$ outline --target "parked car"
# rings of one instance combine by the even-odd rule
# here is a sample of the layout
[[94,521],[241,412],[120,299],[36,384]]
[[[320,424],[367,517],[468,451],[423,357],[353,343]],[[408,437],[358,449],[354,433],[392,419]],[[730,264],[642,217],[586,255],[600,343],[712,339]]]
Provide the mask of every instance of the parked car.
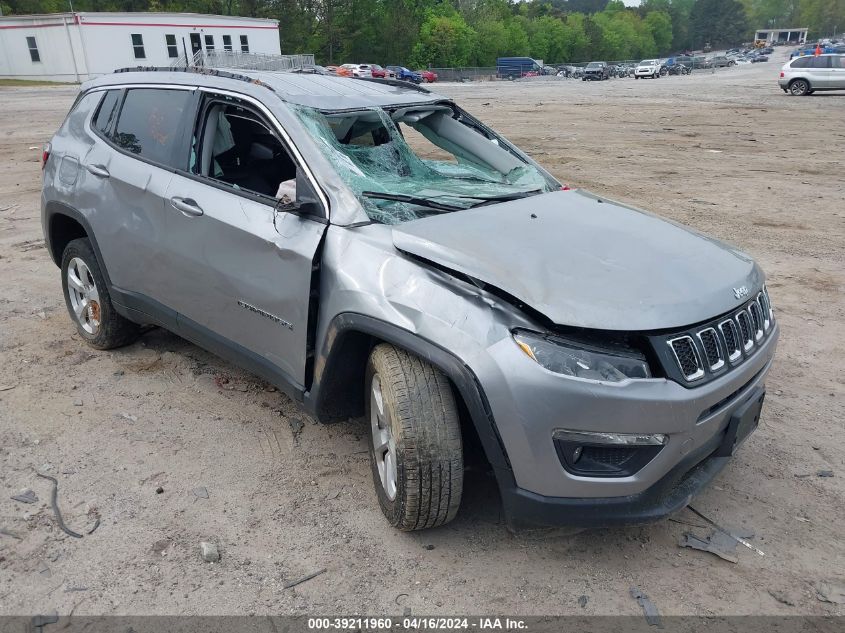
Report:
[[389,78],[390,72],[386,69],[376,64],[369,64],[372,78],[383,78],[381,79]]
[[296,73],[314,74],[325,75],[329,75],[336,74],[325,67],[317,65],[307,65],[300,68],[291,70],[291,72]]
[[769,57],[766,55],[762,54],[758,54],[751,57],[750,58],[751,63],[756,63],[765,62],[769,61]]
[[432,83],[437,81],[438,77],[437,73],[429,70],[419,70],[415,72],[422,78],[422,83]]
[[400,80],[409,81],[417,84],[422,83],[422,76],[402,66],[388,66],[387,69],[394,73],[395,78]]
[[845,90],[845,55],[837,54],[827,54],[818,56],[805,56],[792,59],[783,66],[779,78],[779,85],[784,91],[796,96],[810,95],[817,91],[838,90]]
[[715,55],[710,60],[710,66],[716,68],[730,67],[736,65],[735,60],[725,55]]
[[588,63],[584,70],[582,81],[593,80],[605,80],[610,78],[610,70],[608,64],[603,61],[595,61]]
[[634,74],[635,79],[650,77],[651,78],[660,78],[661,61],[657,59],[648,59],[640,62],[635,69]]
[[[321,421],[364,417],[377,502],[390,524],[405,531],[434,527],[453,519],[461,503],[465,458],[488,464],[499,485],[507,525],[611,525],[654,521],[684,507],[724,466],[757,426],[779,330],[759,266],[735,248],[622,204],[565,187],[535,161],[445,96],[407,88],[333,78],[239,70],[237,75],[127,69],[83,83],[71,111],[43,152],[42,221],[47,252],[58,267],[67,309],[80,340],[101,351],[129,344],[149,325],[164,327],[262,376]],[[400,131],[413,128],[450,158],[421,160]]]
[[350,76],[358,78],[371,78],[372,76],[371,66],[367,64],[345,64],[340,67],[346,69],[350,72]]
[[539,63],[531,57],[501,57],[496,59],[497,77],[504,79],[515,79],[527,76],[531,73],[535,76],[541,73],[542,69]]
[[347,77],[353,77],[353,71],[352,64],[345,64],[341,66],[335,67],[334,73],[338,76]]

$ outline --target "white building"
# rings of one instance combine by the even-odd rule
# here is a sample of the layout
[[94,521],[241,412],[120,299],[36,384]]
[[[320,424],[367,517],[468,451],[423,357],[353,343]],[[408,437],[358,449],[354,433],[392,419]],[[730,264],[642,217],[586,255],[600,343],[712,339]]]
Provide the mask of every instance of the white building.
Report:
[[755,31],[755,41],[764,41],[768,44],[781,43],[789,43],[796,44],[805,42],[807,38],[808,28],[789,28],[785,29],[763,29]]
[[10,78],[73,82],[83,81],[124,67],[145,66],[167,67],[180,58],[191,57],[199,50],[228,50],[278,55],[280,51],[278,20],[180,13],[131,13],[84,12],[74,13],[0,17],[0,78]]

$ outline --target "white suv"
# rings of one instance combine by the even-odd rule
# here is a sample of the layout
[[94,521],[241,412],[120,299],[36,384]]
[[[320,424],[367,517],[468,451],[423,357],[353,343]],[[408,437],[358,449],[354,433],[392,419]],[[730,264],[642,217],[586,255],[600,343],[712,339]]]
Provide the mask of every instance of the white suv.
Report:
[[816,56],[804,56],[798,57],[785,64],[782,68],[779,79],[779,86],[786,92],[796,96],[809,95],[816,91],[831,90],[845,90],[845,55],[839,54],[824,54]]
[[634,75],[636,79],[648,77],[655,78],[659,78],[661,65],[659,60],[655,59],[648,59],[640,62],[636,68]]

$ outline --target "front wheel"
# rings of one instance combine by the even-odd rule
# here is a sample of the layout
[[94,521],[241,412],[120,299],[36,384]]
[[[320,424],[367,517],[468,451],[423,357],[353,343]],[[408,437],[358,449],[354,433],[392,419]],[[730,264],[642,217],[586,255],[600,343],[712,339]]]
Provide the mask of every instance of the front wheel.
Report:
[[388,344],[380,344],[371,352],[366,371],[366,415],[370,425],[370,459],[373,478],[380,507],[391,525],[403,531],[410,531],[440,526],[452,520],[459,509],[463,483],[463,465],[461,432],[456,403],[449,381],[443,373],[415,356]]
[[63,253],[61,269],[63,290],[68,311],[81,337],[92,347],[103,350],[119,347],[134,341],[139,332],[139,326],[129,321],[116,312],[112,304],[107,286],[89,239],[76,239],[68,243]]
[[805,80],[801,79],[797,79],[792,82],[789,87],[790,93],[794,96],[801,96],[806,95],[810,93],[810,87],[809,83]]

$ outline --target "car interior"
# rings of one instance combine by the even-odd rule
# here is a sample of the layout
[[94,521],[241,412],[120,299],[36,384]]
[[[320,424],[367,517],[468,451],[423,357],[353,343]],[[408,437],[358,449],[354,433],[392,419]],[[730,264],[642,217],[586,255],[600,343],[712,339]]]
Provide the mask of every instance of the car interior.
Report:
[[258,113],[238,103],[213,101],[206,106],[199,142],[197,156],[194,167],[195,172],[227,184],[238,190],[246,190],[274,198],[280,183],[296,179],[296,165],[279,138]]

